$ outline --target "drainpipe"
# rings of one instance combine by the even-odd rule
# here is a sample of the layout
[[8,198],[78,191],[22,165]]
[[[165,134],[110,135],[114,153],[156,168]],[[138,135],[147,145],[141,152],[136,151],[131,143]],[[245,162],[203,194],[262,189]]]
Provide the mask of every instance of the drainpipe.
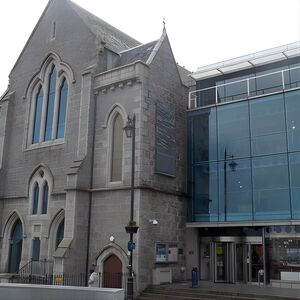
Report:
[[[86,264],[85,272],[86,274],[85,283],[86,287],[88,285],[89,273],[89,261],[90,243],[90,239],[91,221],[91,217],[92,197],[92,190],[91,192],[90,190],[89,195],[88,220],[87,245],[86,254]],[[89,187],[91,191],[93,188],[94,166],[94,159],[95,139],[95,133],[96,121],[97,101],[97,97],[98,93],[94,93],[94,114],[93,118],[92,139],[92,146],[91,161],[91,165],[90,167],[91,169],[90,183]]]

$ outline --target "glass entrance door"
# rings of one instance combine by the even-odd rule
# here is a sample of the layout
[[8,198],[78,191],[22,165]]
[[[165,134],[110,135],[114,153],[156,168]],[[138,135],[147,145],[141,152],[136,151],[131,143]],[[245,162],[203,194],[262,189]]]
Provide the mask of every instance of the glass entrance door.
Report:
[[224,242],[217,242],[214,244],[215,260],[214,264],[215,266],[215,282],[234,282],[234,272],[235,274],[234,267],[234,243]]

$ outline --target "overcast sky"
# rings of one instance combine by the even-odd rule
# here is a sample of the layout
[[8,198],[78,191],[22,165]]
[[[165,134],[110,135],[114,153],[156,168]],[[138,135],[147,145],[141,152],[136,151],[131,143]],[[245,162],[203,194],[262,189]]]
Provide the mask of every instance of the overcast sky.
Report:
[[[158,39],[162,32],[164,17],[166,21],[166,27],[176,60],[191,71],[195,71],[197,67],[266,49],[294,42],[300,40],[300,0],[164,0],[130,0],[126,1],[122,0],[107,1],[103,0],[72,0],[84,8],[131,36],[143,43]],[[48,1],[49,0],[0,0],[0,32],[1,36],[0,57],[0,95],[4,92],[7,86],[9,73],[18,57]]]

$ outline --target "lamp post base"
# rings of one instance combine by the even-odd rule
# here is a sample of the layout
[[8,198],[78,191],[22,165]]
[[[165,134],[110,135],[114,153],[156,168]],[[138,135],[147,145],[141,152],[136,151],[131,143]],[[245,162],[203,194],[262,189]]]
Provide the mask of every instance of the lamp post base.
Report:
[[133,300],[133,277],[131,276],[130,275],[127,279],[127,300]]

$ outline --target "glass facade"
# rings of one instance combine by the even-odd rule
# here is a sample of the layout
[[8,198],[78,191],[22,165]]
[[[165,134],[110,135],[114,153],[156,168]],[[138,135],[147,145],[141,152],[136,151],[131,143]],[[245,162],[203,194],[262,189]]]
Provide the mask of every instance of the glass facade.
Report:
[[[300,111],[300,90],[294,90],[242,101],[196,110],[188,112],[189,154],[189,222],[260,220],[287,220],[300,218],[300,123],[299,119]],[[289,83],[294,82],[290,74]],[[237,91],[233,93],[242,93],[242,91]]]

